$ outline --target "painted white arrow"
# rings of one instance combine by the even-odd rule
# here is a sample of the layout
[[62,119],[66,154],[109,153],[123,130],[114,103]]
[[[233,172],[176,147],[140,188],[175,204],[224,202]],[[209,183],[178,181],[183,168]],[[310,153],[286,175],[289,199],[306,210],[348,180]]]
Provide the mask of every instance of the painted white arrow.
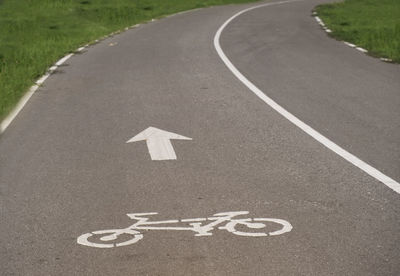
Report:
[[152,160],[173,160],[177,159],[174,149],[170,141],[171,139],[186,140],[193,140],[190,138],[170,132],[165,131],[154,127],[149,127],[126,142],[128,143],[146,140],[147,146]]

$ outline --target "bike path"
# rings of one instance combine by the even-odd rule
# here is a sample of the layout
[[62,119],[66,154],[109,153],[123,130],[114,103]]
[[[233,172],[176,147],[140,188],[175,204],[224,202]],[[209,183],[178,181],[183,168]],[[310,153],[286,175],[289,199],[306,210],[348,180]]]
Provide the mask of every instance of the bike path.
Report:
[[[1,266],[4,275],[394,275],[399,270],[397,241],[399,228],[398,195],[322,146],[256,98],[236,79],[219,59],[212,43],[216,30],[231,15],[250,5],[209,8],[178,15],[144,25],[104,41],[73,57],[55,74],[48,79],[0,139],[0,153]],[[224,230],[213,229],[212,236],[195,237],[192,231],[144,231],[142,240],[132,245],[109,249],[101,249],[79,245],[75,240],[82,234],[97,230],[129,227],[133,223],[126,213],[159,212],[151,221],[210,217],[217,212],[250,211],[241,218],[277,218],[287,220],[293,227],[293,231],[278,236],[254,238],[237,236]],[[192,141],[172,140],[177,157],[174,161],[151,161],[145,142],[125,143],[131,138],[150,126],[191,137]],[[311,8],[317,0],[285,6],[304,14],[304,4]]]

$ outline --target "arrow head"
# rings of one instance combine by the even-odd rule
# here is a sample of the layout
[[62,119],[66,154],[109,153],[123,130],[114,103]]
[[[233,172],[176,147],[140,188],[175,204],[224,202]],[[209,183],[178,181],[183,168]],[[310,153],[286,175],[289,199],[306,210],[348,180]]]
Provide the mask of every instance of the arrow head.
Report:
[[148,128],[138,134],[126,142],[127,143],[135,142],[139,141],[152,139],[161,140],[167,139],[168,140],[172,139],[185,140],[192,140],[192,138],[187,137],[174,133],[166,131],[153,127],[148,127]]

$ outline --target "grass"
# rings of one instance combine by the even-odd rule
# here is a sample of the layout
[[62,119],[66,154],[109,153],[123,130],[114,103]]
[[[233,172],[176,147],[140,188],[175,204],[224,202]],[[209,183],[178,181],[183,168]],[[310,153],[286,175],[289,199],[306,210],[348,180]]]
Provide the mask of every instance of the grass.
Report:
[[213,5],[250,2],[256,0],[0,0],[0,121],[7,115],[35,80],[45,73],[48,68],[64,55],[87,43],[110,33],[144,21],[185,10]]
[[316,8],[316,11],[325,24],[333,31],[331,35],[338,39],[350,42],[368,50],[371,55],[391,59],[395,62],[400,63],[400,0],[346,0],[343,2],[321,5]]

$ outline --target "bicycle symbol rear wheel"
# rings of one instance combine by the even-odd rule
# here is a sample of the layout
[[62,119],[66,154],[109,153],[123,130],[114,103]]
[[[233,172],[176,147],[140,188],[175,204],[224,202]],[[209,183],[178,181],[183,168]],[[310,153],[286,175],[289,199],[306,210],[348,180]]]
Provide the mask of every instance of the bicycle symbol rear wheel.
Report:
[[[82,235],[77,238],[77,243],[82,245],[99,248],[109,248],[125,246],[133,244],[137,242],[143,238],[143,234],[137,231],[129,229],[112,229],[108,230],[104,230],[94,231],[90,233],[86,233]],[[112,241],[116,241],[119,239],[119,242],[106,243]]]

